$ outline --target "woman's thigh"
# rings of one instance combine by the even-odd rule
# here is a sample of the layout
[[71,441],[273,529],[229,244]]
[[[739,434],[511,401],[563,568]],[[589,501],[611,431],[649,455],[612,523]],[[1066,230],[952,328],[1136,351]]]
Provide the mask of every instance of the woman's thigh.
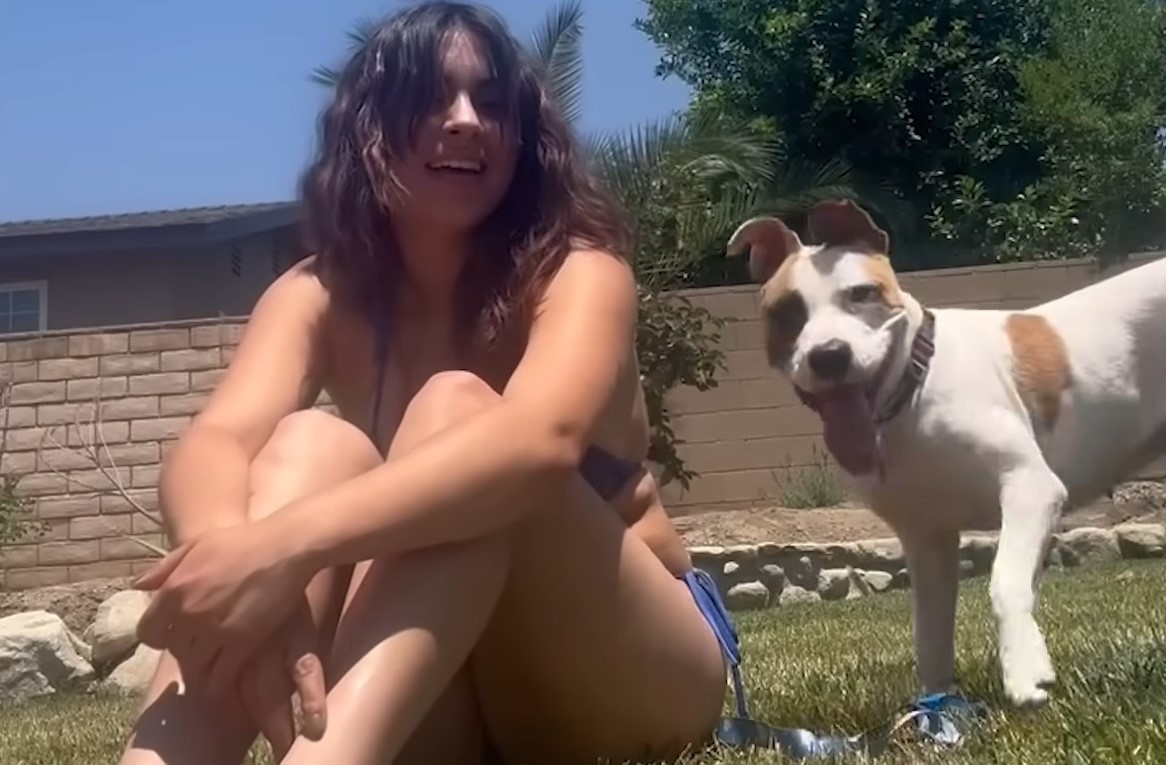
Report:
[[513,529],[510,577],[494,617],[473,658],[474,675],[486,722],[507,761],[566,761],[569,756],[588,763],[600,756],[614,759],[674,755],[709,738],[722,711],[726,688],[726,668],[719,643],[686,588],[580,477],[559,506],[547,508]]
[[[347,480],[379,464],[379,456],[370,441],[353,425],[320,411],[308,410],[285,417],[252,463],[250,473],[251,493],[247,512],[249,521],[262,518],[301,496]],[[239,763],[257,734],[255,727],[232,711],[185,689],[178,664],[169,653],[163,653],[151,682],[142,699],[142,713],[135,726],[122,761],[123,765],[154,765],[158,763]],[[336,620],[343,591],[331,576],[345,572],[322,572],[308,588],[316,590],[313,606],[324,622]],[[202,741],[207,749],[191,748],[190,741]]]

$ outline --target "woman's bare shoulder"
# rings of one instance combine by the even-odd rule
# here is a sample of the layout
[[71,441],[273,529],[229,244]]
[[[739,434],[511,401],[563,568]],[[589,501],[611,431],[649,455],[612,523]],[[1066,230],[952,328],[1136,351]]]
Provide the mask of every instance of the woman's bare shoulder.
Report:
[[248,319],[235,353],[222,378],[198,418],[199,422],[210,423],[237,433],[248,447],[257,450],[281,418],[311,403],[316,397],[327,372],[329,359],[323,338],[331,301],[330,291],[319,277],[317,265],[312,258],[296,263],[272,282],[258,299]]
[[302,299],[310,299],[313,304],[322,306],[328,304],[333,290],[329,287],[327,278],[321,263],[315,255],[309,255],[294,263],[274,280],[265,291],[265,295],[274,292],[281,295],[295,296]]
[[571,249],[547,284],[542,296],[544,300],[553,299],[556,294],[564,295],[576,292],[583,285],[597,289],[596,296],[602,295],[603,299],[621,301],[634,300],[636,292],[636,278],[634,270],[627,258],[608,250],[591,247],[580,246]]

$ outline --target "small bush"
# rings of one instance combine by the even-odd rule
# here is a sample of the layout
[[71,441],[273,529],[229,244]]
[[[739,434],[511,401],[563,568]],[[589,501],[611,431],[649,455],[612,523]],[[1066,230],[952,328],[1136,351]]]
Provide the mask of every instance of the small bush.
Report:
[[[0,476],[0,551],[7,545],[26,539],[31,536],[39,536],[46,532],[46,524],[36,519],[34,515],[31,501],[19,493],[20,476],[7,472]],[[4,461],[8,424],[8,400],[9,386],[5,383],[0,383],[0,466]]]
[[0,551],[7,545],[26,539],[31,536],[39,536],[45,532],[45,524],[35,518],[32,509],[32,503],[18,492],[19,476],[5,475],[0,478]]
[[637,349],[648,417],[651,428],[651,438],[648,458],[662,467],[660,481],[662,485],[675,480],[687,489],[696,473],[686,467],[676,448],[679,442],[670,424],[670,417],[664,402],[666,394],[677,386],[688,385],[702,391],[716,387],[715,373],[724,368],[723,354],[717,346],[722,319],[693,304],[682,296],[659,293],[640,286]]
[[780,489],[779,500],[781,506],[793,509],[813,509],[837,506],[848,498],[847,491],[830,465],[828,455],[820,453],[816,447],[813,450],[815,457],[811,466],[795,469],[788,466],[785,480],[779,480]]

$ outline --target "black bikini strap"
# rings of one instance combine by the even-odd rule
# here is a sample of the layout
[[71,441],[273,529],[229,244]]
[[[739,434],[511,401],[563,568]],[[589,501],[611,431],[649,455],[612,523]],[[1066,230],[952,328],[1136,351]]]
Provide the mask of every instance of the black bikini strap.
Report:
[[388,316],[383,300],[377,299],[372,314],[372,330],[374,346],[373,351],[374,363],[376,367],[374,398],[370,427],[370,436],[377,448],[381,449],[379,434],[379,421],[387,363],[388,335]]

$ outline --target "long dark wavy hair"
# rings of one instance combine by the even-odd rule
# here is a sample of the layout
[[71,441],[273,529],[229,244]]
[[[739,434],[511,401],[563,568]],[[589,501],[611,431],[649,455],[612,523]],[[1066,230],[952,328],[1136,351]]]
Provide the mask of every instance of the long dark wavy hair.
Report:
[[417,125],[429,109],[440,83],[441,59],[451,32],[462,31],[478,41],[504,90],[507,139],[517,140],[519,154],[511,186],[478,233],[479,251],[465,266],[458,287],[458,323],[461,339],[492,344],[515,314],[530,309],[573,246],[595,247],[627,258],[628,232],[620,209],[587,169],[570,128],[546,92],[540,63],[524,50],[493,11],[475,4],[439,1],[419,3],[388,16],[341,69],[332,100],[320,116],[317,155],[303,177],[301,187],[305,243],[331,281],[360,303],[389,305],[404,265],[394,242],[388,205],[398,187],[390,169],[390,158],[412,149]]

